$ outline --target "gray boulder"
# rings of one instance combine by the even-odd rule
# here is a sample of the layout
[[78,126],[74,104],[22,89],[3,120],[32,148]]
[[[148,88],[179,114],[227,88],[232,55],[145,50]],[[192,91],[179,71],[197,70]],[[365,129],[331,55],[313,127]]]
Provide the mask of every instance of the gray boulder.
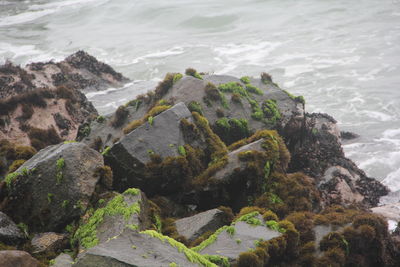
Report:
[[[167,237],[161,235],[154,231],[147,231],[144,233],[137,233],[130,231],[126,231],[117,237],[90,249],[78,256],[74,267],[107,267],[111,266],[128,267],[134,267],[163,266],[167,267],[172,266],[216,266],[200,255],[190,250],[180,243]],[[176,265],[170,265],[174,263]]]
[[214,232],[219,228],[224,225],[224,212],[218,209],[213,209],[195,215],[190,217],[188,217],[176,220],[175,223],[178,234],[183,236],[190,242],[192,242],[203,234],[209,231]]
[[196,148],[206,148],[204,140],[193,138],[188,138],[186,133],[184,133],[181,127],[181,120],[185,119],[192,123],[193,121],[191,113],[184,103],[178,103],[169,109],[155,116],[152,123],[146,122],[125,136],[110,149],[106,156],[107,164],[113,168],[114,180],[114,188],[121,191],[127,188],[132,187],[149,188],[153,189],[169,184],[170,181],[166,181],[162,184],[155,184],[147,180],[144,168],[147,163],[151,162],[151,155],[156,155],[162,158],[180,156],[179,147],[188,144]]
[[10,214],[16,223],[22,222],[26,224],[31,232],[45,232],[50,231],[59,232],[67,225],[84,214],[99,179],[98,168],[104,167],[102,155],[82,143],[69,143],[51,146],[42,150],[29,160],[22,165],[8,180],[8,188],[9,192],[7,202],[4,209],[5,213]]
[[25,236],[17,226],[5,213],[1,212],[0,213],[0,243],[3,243],[7,245],[16,245],[24,241],[25,240]]
[[[215,234],[209,238],[210,240],[215,239],[212,243],[206,240],[198,246],[192,249],[204,255],[215,255],[227,258],[229,262],[234,263],[238,256],[242,253],[256,248],[256,243],[260,241],[267,241],[282,235],[281,233],[266,226],[266,223],[259,214],[254,214],[252,221],[235,221],[230,227],[226,226],[217,230]],[[254,221],[260,222],[254,225]]]
[[50,266],[55,267],[71,267],[74,262],[73,258],[69,255],[64,253],[59,254],[54,260],[54,264]]

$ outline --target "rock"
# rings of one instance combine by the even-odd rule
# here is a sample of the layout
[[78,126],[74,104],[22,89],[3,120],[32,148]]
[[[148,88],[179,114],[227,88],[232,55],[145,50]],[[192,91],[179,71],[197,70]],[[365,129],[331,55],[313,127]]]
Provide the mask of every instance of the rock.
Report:
[[200,255],[190,250],[180,243],[176,241],[168,242],[172,239],[161,235],[154,231],[147,231],[144,233],[137,233],[130,231],[126,231],[117,237],[90,249],[87,251],[78,255],[76,263],[72,266],[77,267],[98,267],[119,266],[123,267],[128,266],[142,267],[153,266],[173,266],[171,264],[175,263],[175,266],[214,266],[210,262]]
[[84,213],[92,196],[99,179],[98,170],[103,167],[103,159],[101,155],[84,144],[80,143],[68,143],[48,147],[42,150],[29,160],[24,163],[17,171],[8,178],[8,189],[9,191],[7,201],[3,206],[3,210],[8,214],[17,222],[22,222],[26,224],[31,232],[44,232],[49,231],[60,232],[67,225]]
[[206,145],[203,137],[188,137],[188,134],[184,132],[181,126],[181,120],[185,119],[190,122],[194,122],[191,113],[183,103],[179,103],[174,106],[154,117],[152,124],[146,122],[122,138],[112,147],[106,156],[106,163],[113,168],[114,174],[114,187],[120,191],[130,187],[138,187],[142,189],[147,193],[151,191],[163,190],[167,191],[171,189],[175,190],[179,189],[174,185],[184,181],[171,181],[172,177],[157,184],[146,178],[145,165],[151,162],[152,155],[156,155],[161,158],[176,157],[180,156],[179,148],[187,144],[195,148],[205,149]]
[[50,266],[55,267],[71,267],[74,262],[73,258],[69,255],[64,253],[62,253],[54,259],[54,264]]
[[341,139],[344,140],[350,140],[355,139],[361,136],[357,134],[352,132],[345,131],[341,131],[340,134]]
[[89,248],[108,241],[120,235],[124,230],[129,231],[139,231],[147,229],[151,226],[150,213],[150,206],[144,193],[137,189],[132,188],[127,190],[122,194],[116,194],[116,196],[108,202],[103,205],[105,206],[96,210],[94,214],[87,218],[87,221],[83,221],[75,234],[75,238],[79,240],[80,244],[83,248]]
[[25,236],[17,226],[5,213],[1,212],[0,213],[0,243],[3,243],[7,245],[17,245],[21,243],[25,240]]
[[66,235],[64,234],[60,234],[52,232],[49,232],[45,233],[35,234],[31,241],[31,244],[33,248],[33,253],[46,253],[57,252],[63,250],[68,244],[68,240]]
[[192,249],[204,255],[215,255],[227,258],[230,263],[234,263],[238,256],[242,253],[256,248],[256,243],[262,241],[267,241],[281,236],[282,234],[275,230],[268,228],[261,216],[257,212],[252,216],[254,220],[258,221],[258,224],[254,224],[254,221],[236,221],[230,227],[226,226],[218,230],[215,234],[217,239],[213,242],[209,242],[206,240],[198,246]]
[[[105,121],[100,125],[96,122],[92,122],[89,128],[93,130],[83,140],[86,144],[93,144],[97,138],[101,138],[103,150],[106,146],[112,146],[112,140],[117,140],[123,136],[122,130],[129,122],[140,118],[153,106],[161,99],[168,103],[177,103],[182,102],[193,111],[192,106],[197,106],[202,114],[207,118],[212,128],[216,126],[217,121],[221,119],[242,119],[247,122],[248,135],[255,131],[267,128],[279,129],[284,127],[294,118],[303,118],[304,113],[303,104],[295,97],[282,90],[276,85],[270,82],[264,83],[259,79],[250,78],[251,84],[259,88],[262,95],[247,92],[245,88],[245,84],[238,79],[232,76],[220,75],[204,75],[202,80],[189,76],[185,76],[179,80],[173,82],[169,80],[177,76],[167,75],[163,82],[160,83],[155,90],[155,94],[149,93],[145,96],[140,96],[135,100],[130,102],[126,105],[129,110],[128,120],[120,128],[114,129],[104,125],[110,125],[113,116],[108,116]],[[248,94],[248,97],[241,96],[241,104],[232,100],[233,92],[227,92],[221,93],[227,102],[223,105],[222,100],[208,100],[206,90],[208,82],[212,83],[216,86],[227,83],[239,83],[242,88],[242,94]],[[261,110],[263,103],[268,100],[274,100],[281,119],[271,122],[266,114]],[[255,106],[257,106],[259,114],[258,118],[254,119]],[[236,141],[241,137],[249,137],[239,135],[228,142]]]
[[195,215],[193,216],[180,219],[176,220],[175,223],[178,234],[183,236],[190,242],[192,242],[203,234],[209,231],[214,232],[219,228],[223,226],[225,222],[224,219],[224,212],[218,209],[213,209]]
[[[80,90],[101,90],[111,87],[120,87],[129,80],[116,72],[109,66],[98,61],[93,57],[82,51],[79,51],[60,62],[32,63],[23,68],[8,62],[0,67],[0,139],[7,139],[25,146],[33,142],[29,132],[31,128],[37,128],[45,131],[53,127],[58,136],[63,140],[74,140],[78,134],[79,125],[92,120],[98,116],[97,111]],[[52,142],[35,148],[41,149],[48,145],[56,143]]]
[[37,267],[39,266],[39,262],[35,259],[28,253],[24,251],[10,250],[6,250],[4,251],[0,251],[0,266],[5,267],[15,267],[19,266],[24,267]]
[[293,129],[285,129],[284,134],[285,139],[292,156],[292,159],[289,165],[289,172],[301,171],[314,178],[322,191],[325,205],[329,205],[334,203],[348,205],[354,203],[361,203],[369,207],[376,206],[380,197],[388,194],[388,189],[378,181],[376,179],[370,178],[349,159],[345,157],[340,141],[340,132],[334,119],[326,114],[316,114],[306,114],[306,118],[302,125],[296,124],[291,125]]

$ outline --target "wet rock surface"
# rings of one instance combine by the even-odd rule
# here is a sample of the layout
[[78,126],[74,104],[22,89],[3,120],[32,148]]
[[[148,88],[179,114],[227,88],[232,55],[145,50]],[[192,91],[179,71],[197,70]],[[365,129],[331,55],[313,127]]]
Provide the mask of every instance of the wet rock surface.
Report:
[[88,205],[97,183],[100,177],[96,173],[97,169],[103,167],[103,160],[100,154],[81,143],[67,143],[48,147],[41,151],[28,161],[23,164],[15,173],[15,177],[11,179],[7,187],[8,193],[6,200],[2,207],[3,211],[9,215],[18,223],[22,222],[28,225],[30,230],[37,231],[58,231],[77,218],[82,215]]
[[21,243],[25,240],[25,236],[22,232],[17,226],[5,213],[1,212],[0,213],[0,242],[5,244],[8,245],[15,245]]
[[218,209],[213,209],[208,211],[197,214],[193,216],[180,219],[175,221],[176,228],[178,233],[186,238],[190,243],[205,233],[209,231],[214,232],[219,228],[223,226],[225,222],[224,219],[224,212]]

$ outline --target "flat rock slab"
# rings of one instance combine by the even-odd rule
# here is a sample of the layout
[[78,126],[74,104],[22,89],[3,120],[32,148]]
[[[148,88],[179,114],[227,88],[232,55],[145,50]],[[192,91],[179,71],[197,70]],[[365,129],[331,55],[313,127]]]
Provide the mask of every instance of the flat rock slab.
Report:
[[281,233],[270,229],[264,226],[256,226],[248,224],[245,222],[239,221],[234,225],[235,231],[233,235],[229,234],[226,230],[222,231],[218,236],[216,241],[198,252],[202,254],[213,255],[217,255],[227,257],[230,261],[234,261],[238,257],[240,253],[245,252],[256,247],[255,242],[259,240],[266,241],[270,240],[277,237],[281,236]]
[[[150,154],[152,153],[160,155],[161,157],[174,156],[178,156],[179,154],[176,147],[186,144],[180,127],[180,121],[183,119],[187,119],[191,120],[191,113],[184,103],[179,103],[155,117],[151,126],[148,121],[127,135],[112,147],[110,154],[116,157],[124,152],[125,156],[144,164],[150,161]],[[175,149],[172,149],[170,145],[174,145]]]
[[169,267],[171,263],[175,263],[179,266],[183,266],[187,267],[194,266],[198,267],[198,265],[189,261],[183,252],[179,252],[178,249],[165,242],[147,235],[127,231],[116,238],[92,248],[79,256],[74,267],[107,267],[111,266],[126,267],[146,267],[153,266],[151,267],[162,266]]
[[25,238],[24,234],[21,231],[17,226],[5,213],[1,212],[0,213],[0,242],[5,244],[8,245],[16,245],[22,242]]
[[224,212],[218,209],[213,209],[195,215],[190,217],[183,218],[175,221],[176,228],[178,233],[186,238],[190,242],[192,242],[203,234],[209,231],[214,232],[218,229],[224,225],[223,216],[224,218]]

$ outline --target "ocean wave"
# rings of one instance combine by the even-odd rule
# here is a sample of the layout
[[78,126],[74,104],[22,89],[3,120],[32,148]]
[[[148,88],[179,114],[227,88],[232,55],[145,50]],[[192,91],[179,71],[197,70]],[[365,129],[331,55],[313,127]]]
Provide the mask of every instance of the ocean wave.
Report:
[[9,26],[13,25],[26,23],[34,21],[41,18],[55,13],[59,11],[64,11],[64,8],[69,7],[74,7],[81,6],[87,4],[96,3],[96,5],[102,4],[109,1],[107,0],[102,1],[94,0],[70,0],[68,1],[63,1],[45,4],[37,5],[31,5],[27,11],[23,13],[18,14],[2,18],[0,18],[0,26]]

